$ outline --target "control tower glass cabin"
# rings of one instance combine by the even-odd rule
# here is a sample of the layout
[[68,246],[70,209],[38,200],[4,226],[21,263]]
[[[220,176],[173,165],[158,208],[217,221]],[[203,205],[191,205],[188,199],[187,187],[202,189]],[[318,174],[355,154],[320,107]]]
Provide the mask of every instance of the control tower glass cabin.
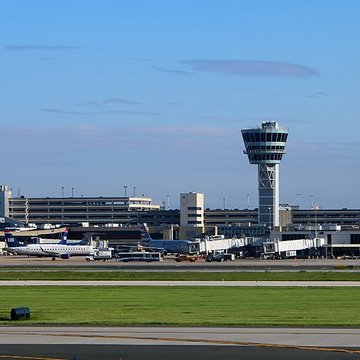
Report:
[[259,224],[266,224],[272,228],[279,225],[279,167],[282,157],[285,152],[285,146],[288,135],[288,130],[279,127],[277,122],[263,122],[260,128],[245,129],[241,130],[246,149],[244,152],[248,157],[250,164],[258,164],[258,185],[259,201],[258,220]]

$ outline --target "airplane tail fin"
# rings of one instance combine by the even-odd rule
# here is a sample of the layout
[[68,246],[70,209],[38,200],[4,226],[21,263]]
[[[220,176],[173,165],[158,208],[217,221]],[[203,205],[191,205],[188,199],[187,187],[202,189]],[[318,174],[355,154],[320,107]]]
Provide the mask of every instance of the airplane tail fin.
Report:
[[61,239],[59,243],[59,244],[63,245],[67,245],[68,233],[68,229],[64,229],[66,230],[62,233]]
[[5,241],[6,245],[8,248],[15,247],[25,246],[24,244],[19,242],[18,238],[13,235],[13,234],[9,232],[5,232]]
[[91,243],[92,238],[92,234],[90,233],[85,233],[82,239],[79,243],[79,245],[90,245]]
[[147,229],[146,224],[142,224],[141,229],[141,238],[143,243],[147,243],[151,241],[152,239]]

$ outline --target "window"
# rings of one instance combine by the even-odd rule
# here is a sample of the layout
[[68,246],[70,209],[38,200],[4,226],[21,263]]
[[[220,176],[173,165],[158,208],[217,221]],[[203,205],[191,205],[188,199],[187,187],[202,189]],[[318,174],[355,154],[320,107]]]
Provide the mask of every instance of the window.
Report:
[[351,234],[350,237],[350,243],[353,244],[360,244],[360,234]]

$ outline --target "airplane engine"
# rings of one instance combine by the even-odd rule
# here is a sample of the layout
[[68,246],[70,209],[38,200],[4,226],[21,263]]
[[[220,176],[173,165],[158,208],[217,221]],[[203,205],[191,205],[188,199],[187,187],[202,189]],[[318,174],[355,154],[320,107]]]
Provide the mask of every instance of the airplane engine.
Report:
[[60,257],[62,259],[69,259],[70,257],[70,255],[68,254],[61,254]]

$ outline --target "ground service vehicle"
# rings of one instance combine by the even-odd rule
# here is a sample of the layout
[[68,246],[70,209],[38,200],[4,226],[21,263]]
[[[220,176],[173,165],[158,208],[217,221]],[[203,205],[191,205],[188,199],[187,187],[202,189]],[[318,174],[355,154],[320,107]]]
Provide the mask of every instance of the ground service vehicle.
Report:
[[194,262],[198,260],[202,259],[202,257],[198,255],[191,255],[181,254],[183,255],[178,255],[175,257],[175,261],[177,262],[181,262],[185,261]]
[[99,249],[94,249],[94,252],[90,255],[86,257],[86,261],[102,260],[104,261],[112,258],[112,253],[111,249],[107,248],[97,248]]

